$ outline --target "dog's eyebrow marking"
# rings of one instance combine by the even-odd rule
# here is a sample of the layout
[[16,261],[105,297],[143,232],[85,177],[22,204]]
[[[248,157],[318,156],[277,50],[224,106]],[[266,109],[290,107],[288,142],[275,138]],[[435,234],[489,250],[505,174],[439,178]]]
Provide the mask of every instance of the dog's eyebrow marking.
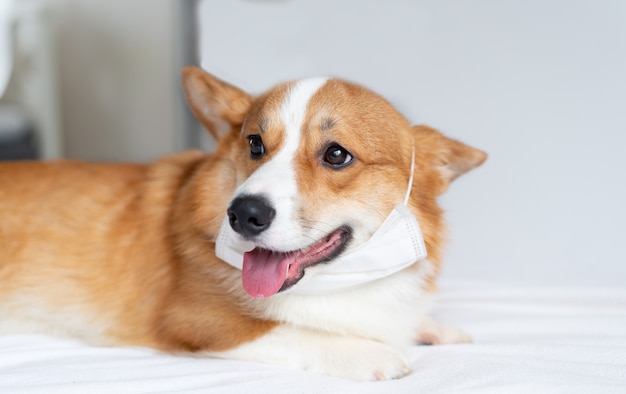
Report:
[[267,125],[267,120],[265,117],[261,117],[258,122],[258,126],[261,133],[265,133],[265,132]]
[[247,117],[243,120],[240,130],[240,135],[242,136],[244,133],[244,131],[246,127],[248,119],[248,117]]
[[321,120],[321,122],[320,127],[321,131],[329,131],[337,122],[338,121],[328,116],[324,116]]
[[[262,135],[265,131],[268,123],[267,118],[261,116],[257,122],[257,124],[260,132]],[[243,122],[241,127],[241,131],[240,133],[242,136],[247,125],[250,120],[247,116]]]

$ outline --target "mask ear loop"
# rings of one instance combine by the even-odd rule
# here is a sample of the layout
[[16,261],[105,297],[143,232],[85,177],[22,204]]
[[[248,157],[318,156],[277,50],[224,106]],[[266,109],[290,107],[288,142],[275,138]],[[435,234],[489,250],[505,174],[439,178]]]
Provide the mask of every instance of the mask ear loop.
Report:
[[408,186],[405,197],[404,201],[404,205],[407,206],[412,188],[413,180],[414,176],[415,160],[415,152],[414,143],[412,146],[412,155],[410,171],[410,176]]

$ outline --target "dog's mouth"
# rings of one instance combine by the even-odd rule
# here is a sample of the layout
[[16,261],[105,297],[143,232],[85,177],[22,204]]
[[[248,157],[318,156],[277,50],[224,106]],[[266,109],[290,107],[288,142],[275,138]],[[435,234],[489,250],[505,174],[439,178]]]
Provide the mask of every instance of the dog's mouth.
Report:
[[320,240],[304,249],[286,252],[278,252],[258,247],[244,254],[242,273],[242,280],[245,291],[251,296],[257,298],[267,298],[281,291],[287,290],[303,278],[306,268],[332,260],[342,252],[351,237],[351,228],[344,226],[334,231]]

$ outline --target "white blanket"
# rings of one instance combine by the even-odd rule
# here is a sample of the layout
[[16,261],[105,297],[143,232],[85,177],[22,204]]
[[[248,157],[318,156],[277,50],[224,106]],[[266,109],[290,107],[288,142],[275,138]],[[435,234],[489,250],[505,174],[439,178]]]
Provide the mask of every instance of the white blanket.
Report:
[[626,393],[626,289],[493,288],[486,284],[470,283],[446,283],[441,289],[434,313],[439,320],[463,329],[473,335],[476,343],[471,345],[415,346],[406,351],[415,371],[405,378],[393,381],[365,383],[348,381],[262,364],[165,355],[145,349],[96,348],[72,341],[36,336],[20,336],[0,337],[0,392],[96,393],[200,392],[223,393],[508,393]]

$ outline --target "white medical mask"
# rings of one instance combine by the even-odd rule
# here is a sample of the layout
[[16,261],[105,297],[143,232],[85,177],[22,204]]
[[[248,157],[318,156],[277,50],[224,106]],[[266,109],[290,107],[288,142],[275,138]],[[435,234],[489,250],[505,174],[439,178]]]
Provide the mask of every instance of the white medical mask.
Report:
[[[305,269],[305,274],[299,282],[281,293],[305,295],[320,295],[344,291],[391,275],[425,258],[427,254],[422,234],[417,220],[407,206],[412,186],[414,169],[414,151],[413,153],[410,178],[404,203],[396,206],[378,229],[369,239],[360,245],[341,254],[328,263],[319,264]],[[230,226],[227,217],[223,222],[216,241],[216,256],[233,266],[241,270],[243,265],[243,254],[255,248],[253,243],[242,241]]]

